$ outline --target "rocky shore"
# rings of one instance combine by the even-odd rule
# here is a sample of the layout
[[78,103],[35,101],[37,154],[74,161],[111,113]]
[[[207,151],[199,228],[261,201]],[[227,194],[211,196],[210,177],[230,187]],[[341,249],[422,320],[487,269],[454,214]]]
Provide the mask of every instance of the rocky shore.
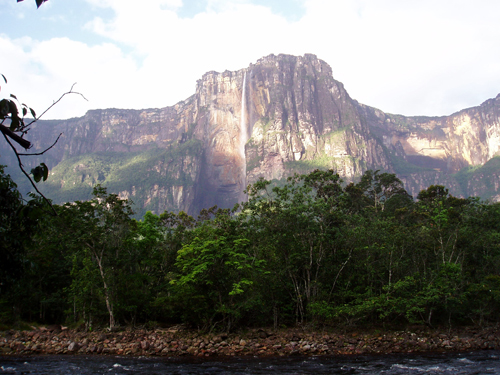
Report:
[[441,331],[425,329],[418,329],[401,331],[345,332],[341,333],[329,332],[317,332],[299,329],[288,329],[275,332],[271,330],[257,329],[238,334],[205,334],[176,328],[149,330],[126,330],[119,332],[95,332],[87,333],[71,330],[59,326],[35,328],[29,331],[12,331],[0,332],[0,355],[71,354],[94,355],[159,356],[245,356],[331,355],[348,354],[399,353],[500,349],[500,329],[496,328],[479,329],[469,328]]

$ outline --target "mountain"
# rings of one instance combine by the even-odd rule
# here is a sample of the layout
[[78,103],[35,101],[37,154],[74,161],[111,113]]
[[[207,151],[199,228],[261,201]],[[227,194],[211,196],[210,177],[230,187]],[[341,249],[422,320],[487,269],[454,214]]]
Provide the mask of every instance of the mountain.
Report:
[[[29,134],[37,151],[48,146],[63,132],[61,139],[48,153],[32,159],[34,165],[44,160],[51,170],[49,179],[40,185],[45,193],[57,203],[88,198],[95,184],[100,183],[121,196],[132,199],[139,216],[148,210],[158,213],[168,210],[196,214],[200,209],[214,205],[229,207],[244,199],[243,188],[261,177],[279,181],[295,173],[304,173],[317,168],[333,168],[347,181],[353,180],[368,169],[378,169],[397,174],[412,196],[432,184],[443,184],[455,195],[497,199],[500,180],[500,160],[497,156],[500,148],[500,95],[476,107],[463,110],[449,116],[435,117],[409,117],[385,113],[380,110],[359,103],[350,97],[342,84],[334,79],[329,65],[310,53],[300,57],[285,55],[269,55],[239,71],[207,72],[197,83],[195,94],[173,106],[159,109],[131,110],[118,109],[92,110],[82,117],[65,120],[37,122]],[[0,163],[10,165],[17,163],[2,143]],[[27,183],[16,177],[17,182]]]

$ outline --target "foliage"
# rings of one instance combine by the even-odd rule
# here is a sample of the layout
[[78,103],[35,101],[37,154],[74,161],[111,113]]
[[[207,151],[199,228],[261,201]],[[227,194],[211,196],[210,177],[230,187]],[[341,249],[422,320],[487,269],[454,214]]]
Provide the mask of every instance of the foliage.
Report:
[[[16,285],[22,275],[24,257],[25,253],[24,229],[22,223],[19,213],[23,205],[21,197],[16,188],[16,184],[12,180],[9,175],[4,175],[4,167],[0,165],[0,259],[2,259],[0,266],[0,303],[5,304],[9,299],[9,294]],[[7,320],[12,317],[9,311],[5,307],[0,316]]]
[[[81,94],[74,92],[72,87],[69,91],[65,93],[42,113],[38,118],[35,111],[24,103],[20,103],[14,94],[10,94],[10,98],[0,100],[0,131],[10,148],[15,153],[19,168],[26,177],[38,195],[42,197],[47,205],[49,205],[55,215],[55,211],[51,203],[40,191],[34,182],[47,181],[49,170],[46,164],[42,162],[36,167],[31,169],[32,178],[24,168],[21,157],[39,155],[43,155],[55,145],[62,134],[60,134],[52,145],[41,152],[29,154],[19,152],[12,142],[16,143],[27,150],[31,147],[31,142],[24,138],[31,128],[32,125],[36,122],[49,110],[60,101],[68,94]],[[33,119],[28,123],[25,122],[25,118],[28,113],[28,109]],[[38,7],[46,0],[36,0]],[[0,74],[6,84],[8,79],[2,74]],[[22,117],[19,113],[19,103],[22,110]]]
[[230,330],[246,311],[251,307],[253,280],[263,270],[264,260],[254,260],[248,252],[249,239],[225,237],[221,231],[209,227],[203,226],[195,232],[199,235],[179,250],[176,265],[179,270],[179,276],[171,282],[185,301],[197,302],[185,319],[190,323],[202,325],[206,328],[210,327],[217,323],[221,323],[226,330]]
[[[17,98],[14,94],[10,94],[10,98],[0,100],[0,131],[11,148],[15,153],[18,159],[20,168],[32,182],[31,178],[29,176],[24,170],[20,158],[21,154],[15,148],[11,141],[13,141],[18,144],[26,150],[31,147],[31,143],[23,137],[29,132],[31,126],[37,119],[35,111],[23,103],[19,103]],[[38,182],[42,179],[45,181],[48,175],[48,168],[43,162],[40,165],[32,169],[31,172],[35,181]],[[28,123],[25,122],[25,117],[28,113],[28,109],[34,120]],[[18,104],[20,104],[22,111],[22,117],[19,113]],[[6,77],[2,74],[1,75],[5,83],[7,83]]]
[[432,186],[419,193],[417,201],[412,200],[395,175],[368,170],[358,183],[345,184],[333,170],[317,170],[305,175],[295,175],[279,186],[261,179],[248,188],[248,200],[232,210],[213,208],[202,210],[196,219],[182,212],[157,215],[147,211],[142,220],[133,220],[130,203],[98,186],[90,200],[55,207],[59,215],[40,220],[41,200],[33,196],[29,203],[22,200],[13,181],[0,169],[0,204],[2,247],[0,318],[3,323],[21,319],[38,320],[42,322],[84,322],[88,329],[106,324],[112,328],[121,324],[136,325],[154,321],[158,324],[184,323],[205,330],[232,330],[244,326],[272,325],[276,327],[309,323],[320,325],[425,324],[432,327],[441,325],[498,323],[500,303],[500,204],[453,197],[444,186]]
[[21,301],[16,298],[16,294],[22,290],[22,280],[31,267],[31,260],[28,255],[29,250],[34,246],[33,234],[40,230],[41,219],[44,215],[43,209],[44,205],[38,197],[30,194],[30,200],[26,202],[18,191],[16,185],[9,176],[4,173],[4,166],[0,166],[0,284],[0,304],[9,303],[13,304],[13,309],[9,309],[0,313],[0,323],[2,315],[8,320],[18,316]]
[[133,310],[135,306],[130,306],[130,302],[125,302],[128,292],[125,296],[119,295],[118,290],[123,284],[127,285],[134,281],[134,251],[128,251],[125,240],[131,231],[133,223],[131,217],[132,211],[127,201],[120,199],[116,194],[107,194],[106,189],[96,186],[93,193],[94,199],[84,202],[78,201],[70,204],[66,204],[60,213],[61,219],[61,225],[65,235],[63,245],[70,249],[73,266],[71,272],[73,282],[70,288],[70,294],[73,298],[83,319],[91,326],[93,311],[97,304],[105,305],[109,316],[109,324],[112,329],[116,324],[115,315],[123,310]]
[[500,168],[500,156],[495,156],[482,165],[465,167],[453,175],[453,176],[460,186],[462,191],[466,192],[470,190],[469,186],[471,181],[482,181],[485,185],[486,191],[481,195],[485,199],[493,197],[497,194],[495,186],[490,180],[483,177],[487,176],[498,175]]
[[[49,192],[55,203],[63,203],[69,201],[90,199],[93,185],[100,184],[105,186],[111,191],[135,191],[134,202],[145,202],[151,187],[161,179],[163,186],[189,186],[195,183],[190,174],[183,172],[181,167],[183,162],[199,155],[201,149],[200,144],[197,140],[193,139],[179,145],[174,145],[166,149],[155,148],[140,152],[102,152],[81,156],[72,157],[64,160],[51,170],[51,178],[41,186],[41,192]],[[144,207],[132,204],[137,214],[136,218],[141,218],[149,210],[153,210],[157,208],[152,200]],[[162,169],[150,168],[151,165],[159,165]],[[167,197],[171,203],[174,197]],[[64,184],[59,183],[64,180]]]

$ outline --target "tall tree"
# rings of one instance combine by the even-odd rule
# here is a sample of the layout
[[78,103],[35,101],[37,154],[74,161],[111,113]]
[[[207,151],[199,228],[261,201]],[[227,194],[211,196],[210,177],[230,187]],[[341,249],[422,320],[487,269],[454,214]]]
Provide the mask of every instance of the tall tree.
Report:
[[[111,329],[117,325],[115,304],[118,298],[118,290],[121,281],[125,281],[123,273],[123,262],[126,258],[126,241],[133,225],[131,217],[133,213],[128,201],[121,199],[115,194],[107,194],[106,189],[98,186],[94,188],[94,198],[86,202],[76,202],[65,205],[64,216],[64,221],[67,243],[73,250],[74,257],[73,276],[73,293],[75,298],[88,299],[89,293],[100,294],[104,297],[104,301],[109,317],[109,325]],[[94,284],[98,279],[100,285]]]
[[254,257],[250,249],[250,241],[239,233],[235,226],[236,222],[231,217],[228,210],[218,210],[213,220],[206,220],[193,231],[194,238],[185,244],[178,253],[176,264],[178,271],[178,277],[172,281],[187,313],[185,317],[193,323],[203,324],[203,329],[212,328],[219,324],[227,331],[231,330],[246,312],[255,306],[255,281],[263,274],[265,262]]

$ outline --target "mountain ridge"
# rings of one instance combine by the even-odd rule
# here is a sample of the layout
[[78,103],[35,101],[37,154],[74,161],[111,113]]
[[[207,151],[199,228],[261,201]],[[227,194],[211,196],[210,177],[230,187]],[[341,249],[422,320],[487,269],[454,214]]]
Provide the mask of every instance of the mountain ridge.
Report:
[[[239,71],[207,72],[197,82],[195,94],[171,107],[136,110],[116,109],[92,110],[82,117],[65,120],[39,121],[30,133],[36,149],[41,149],[62,132],[64,136],[48,154],[31,159],[34,164],[44,160],[52,171],[49,180],[41,185],[42,191],[56,202],[88,198],[93,185],[100,182],[111,191],[134,201],[139,214],[149,210],[157,213],[182,210],[191,214],[210,206],[230,207],[242,199],[245,186],[262,178],[279,181],[294,173],[304,173],[316,168],[334,168],[346,182],[355,179],[368,169],[379,169],[399,175],[411,196],[430,185],[443,184],[456,196],[476,195],[497,200],[500,171],[487,165],[488,173],[482,175],[481,168],[496,157],[500,149],[500,94],[476,107],[464,109],[448,116],[407,116],[390,114],[358,102],[350,97],[341,82],[334,80],[330,65],[311,54],[301,56],[269,55]],[[0,150],[2,164],[15,165],[2,146]]]

